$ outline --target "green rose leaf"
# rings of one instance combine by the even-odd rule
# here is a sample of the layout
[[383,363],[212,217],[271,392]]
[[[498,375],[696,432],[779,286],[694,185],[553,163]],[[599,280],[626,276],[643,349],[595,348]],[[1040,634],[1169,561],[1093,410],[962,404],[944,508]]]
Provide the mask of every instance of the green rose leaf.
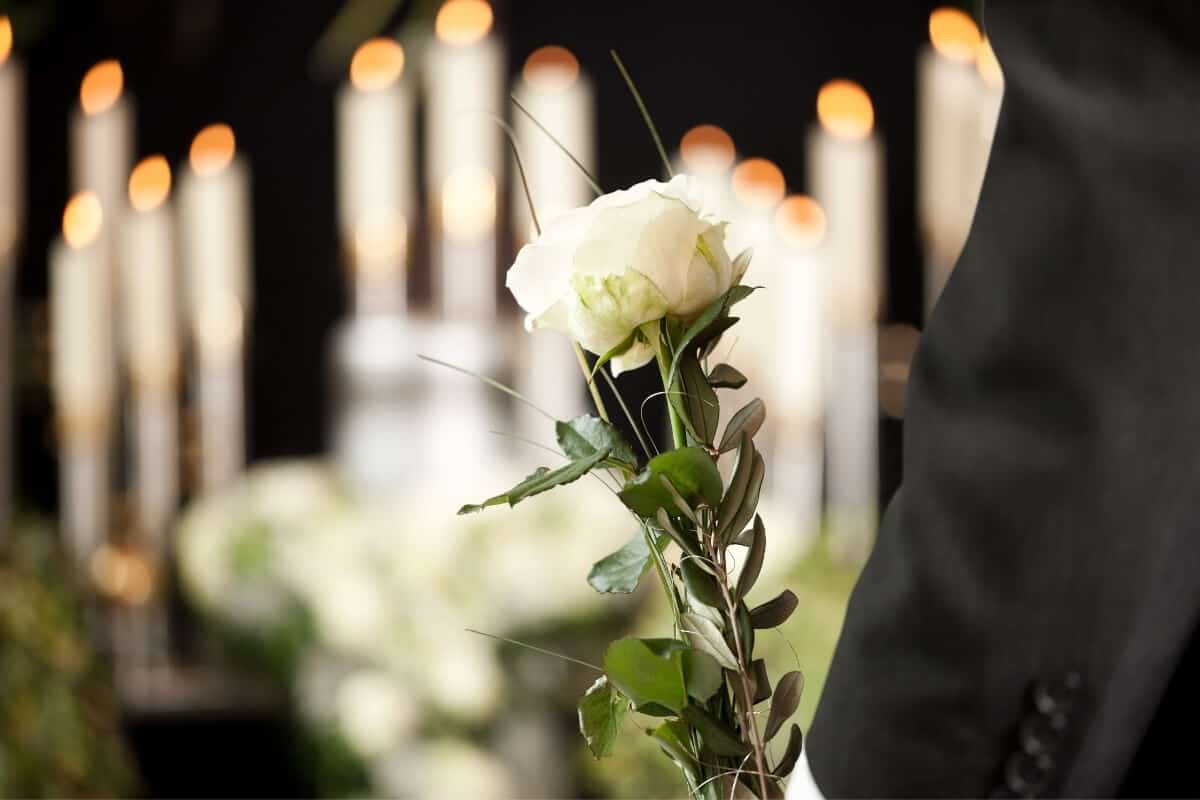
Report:
[[681,720],[671,720],[661,724],[652,731],[647,731],[648,735],[656,741],[662,749],[688,777],[690,783],[695,784],[695,757],[692,753],[690,742],[690,730],[687,724]]
[[738,389],[745,385],[747,381],[746,376],[737,369],[726,363],[720,363],[711,369],[708,375],[708,382],[714,389],[723,388]]
[[674,384],[675,373],[680,365],[680,357],[689,346],[723,318],[731,306],[753,293],[754,288],[738,284],[732,287],[711,303],[701,313],[688,327],[672,352],[672,367],[666,385]]
[[[652,554],[647,543],[645,531],[639,531],[622,547],[594,564],[587,577],[588,584],[599,593],[630,593],[635,590],[642,577],[651,567]],[[666,537],[659,536],[656,544],[661,549],[666,543]]]
[[639,474],[626,483],[619,496],[625,505],[640,516],[653,519],[658,509],[665,508],[669,511],[675,507],[673,498],[661,483],[660,475],[670,480],[676,491],[692,508],[701,503],[714,507],[720,502],[723,487],[720,474],[714,461],[702,447],[688,447],[666,452],[652,459]]
[[664,716],[679,712],[688,702],[688,695],[684,674],[682,652],[686,647],[683,643],[668,639],[647,639],[625,638],[612,643],[607,650],[604,661],[605,671],[612,684],[631,701],[636,709],[644,713]]
[[609,457],[610,451],[606,449],[596,451],[589,457],[576,460],[562,467],[552,470],[545,467],[541,467],[507,492],[490,498],[477,505],[466,504],[458,510],[459,515],[475,513],[489,507],[506,503],[511,507],[525,499],[576,480],[585,475]]
[[716,579],[707,569],[703,561],[698,557],[693,556],[682,558],[680,565],[680,571],[687,589],[689,593],[702,603],[715,608],[720,608],[724,606],[724,599]]
[[589,458],[599,451],[607,449],[611,459],[634,468],[638,461],[633,449],[612,425],[592,415],[582,415],[568,422],[560,421],[556,423],[556,434],[559,447],[569,458],[577,460]]
[[704,703],[715,694],[724,684],[722,667],[710,654],[699,649],[690,648],[680,652],[684,673],[685,685],[688,695],[698,702]]
[[749,746],[739,740],[734,732],[705,709],[693,705],[685,708],[680,712],[683,719],[699,731],[706,747],[718,756],[737,758],[745,757],[750,751]]
[[613,689],[605,675],[594,682],[581,699],[578,706],[578,717],[580,730],[593,756],[598,759],[611,755],[614,742],[620,731],[629,703]]
[[695,353],[686,353],[681,356],[682,366],[678,366],[678,377],[667,392],[668,399],[694,440],[710,447],[717,433],[720,411],[719,401]]

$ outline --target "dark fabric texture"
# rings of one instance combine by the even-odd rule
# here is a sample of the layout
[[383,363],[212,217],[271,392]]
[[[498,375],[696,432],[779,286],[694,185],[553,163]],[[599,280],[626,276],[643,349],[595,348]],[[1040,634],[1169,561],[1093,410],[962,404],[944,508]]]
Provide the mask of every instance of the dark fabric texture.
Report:
[[[1066,743],[1045,763],[1047,795],[1112,796],[1121,789],[1169,794],[1200,772],[1184,751],[1155,748],[1156,716],[1190,720],[1196,672],[1170,683],[1196,629],[1200,599],[1200,122],[1200,3],[992,0],[986,7],[985,25],[1005,73],[1006,90],[995,143],[970,239],[924,334],[911,372],[904,435],[904,482],[884,516],[875,548],[856,589],[808,743],[812,775],[827,796],[984,796],[1001,784],[1035,685],[1077,671],[1083,685]],[[1138,783],[1151,770],[1158,783]]]

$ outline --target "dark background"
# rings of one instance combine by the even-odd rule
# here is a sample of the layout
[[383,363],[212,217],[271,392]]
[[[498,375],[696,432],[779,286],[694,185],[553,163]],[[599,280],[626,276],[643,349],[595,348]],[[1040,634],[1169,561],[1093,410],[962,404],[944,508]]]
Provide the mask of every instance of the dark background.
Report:
[[[76,0],[0,2],[15,21],[18,52],[28,66],[28,229],[19,268],[22,337],[19,478],[24,502],[49,513],[55,505],[55,469],[45,374],[45,255],[67,197],[67,120],[85,70],[102,58],[119,58],[137,105],[138,155],[161,152],[177,164],[198,128],[215,120],[231,123],[253,170],[255,297],[249,382],[251,459],[318,453],[323,449],[328,408],[327,336],[346,308],[335,228],[333,96],[345,73],[345,62],[315,59],[314,47],[342,4],[336,0]],[[769,157],[783,168],[791,192],[806,187],[804,140],[820,85],[834,77],[853,77],[870,91],[887,151],[889,297],[886,321],[920,324],[921,264],[914,212],[914,78],[916,49],[925,40],[930,1],[896,0],[882,2],[659,0],[628,1],[497,0],[497,28],[508,46],[510,74],[534,48],[554,42],[574,50],[596,85],[598,178],[610,190],[654,175],[659,162],[635,108],[609,58],[608,48],[618,48],[640,86],[669,148],[692,125],[710,121],[730,131],[741,155]],[[149,775],[152,794],[187,792],[297,793],[286,774],[223,783],[218,775],[182,774],[161,765]],[[215,733],[211,722],[190,728],[191,746],[231,751],[272,738],[247,723]],[[882,493],[889,496],[899,479],[899,422],[882,423]],[[158,725],[134,730],[141,752],[184,752],[169,745],[179,729]],[[366,35],[393,32],[432,4],[404,4]],[[245,765],[269,770],[258,757]]]

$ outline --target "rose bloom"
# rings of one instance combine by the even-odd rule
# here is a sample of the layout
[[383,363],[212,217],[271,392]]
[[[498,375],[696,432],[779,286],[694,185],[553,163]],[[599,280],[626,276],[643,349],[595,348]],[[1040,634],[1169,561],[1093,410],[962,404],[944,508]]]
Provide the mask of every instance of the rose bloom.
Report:
[[600,356],[629,341],[628,349],[611,359],[615,374],[644,365],[655,357],[658,335],[642,328],[668,316],[687,319],[698,314],[740,280],[749,262],[749,250],[733,261],[726,250],[724,232],[727,224],[701,211],[702,188],[696,179],[681,174],[666,183],[652,179],[599,197],[588,206],[567,212],[547,225],[539,238],[522,248],[507,276],[506,284],[527,315],[528,328],[549,328],[565,332],[590,352]]

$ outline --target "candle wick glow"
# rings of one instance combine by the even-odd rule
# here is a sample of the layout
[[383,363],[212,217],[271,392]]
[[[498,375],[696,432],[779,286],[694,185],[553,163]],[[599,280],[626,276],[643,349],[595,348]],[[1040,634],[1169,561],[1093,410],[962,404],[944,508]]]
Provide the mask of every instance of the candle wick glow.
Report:
[[227,124],[213,124],[201,130],[193,140],[189,154],[189,162],[193,171],[200,176],[214,175],[225,169],[232,162],[236,149],[236,141],[232,130]]
[[862,86],[850,80],[838,79],[827,82],[820,90],[817,101],[817,112],[820,123],[824,129],[837,138],[852,140],[864,139],[871,134],[874,122],[874,110],[869,96]]
[[978,26],[968,14],[957,8],[946,7],[935,9],[931,14],[929,20],[929,34],[931,43],[938,54],[952,61],[965,64],[969,64],[975,61],[980,48],[982,38]]
[[492,8],[486,0],[447,0],[439,10],[435,22],[435,31],[439,40],[452,46],[467,46],[482,40],[491,30],[494,20]]
[[113,107],[120,98],[124,87],[123,69],[117,60],[106,60],[98,63],[88,70],[81,83],[80,92],[80,105],[84,113],[89,116],[102,113]]
[[735,197],[743,204],[753,209],[764,211],[772,210],[783,200],[786,190],[786,182],[782,172],[773,162],[763,158],[752,158],[744,161],[735,168],[732,178],[732,184]]
[[8,59],[13,47],[13,32],[11,22],[7,15],[0,15],[0,66]]
[[525,82],[533,89],[544,92],[553,92],[564,91],[574,85],[578,79],[580,71],[579,62],[569,50],[560,46],[548,45],[537,49],[525,60],[522,73]]
[[99,237],[103,222],[103,214],[101,204],[96,194],[90,191],[85,191],[77,194],[70,199],[64,211],[62,223],[63,236],[68,246],[76,250],[86,248]]
[[824,238],[827,225],[825,212],[817,201],[806,195],[791,195],[782,203],[776,213],[775,220],[776,228],[784,241],[801,248],[810,249],[816,247]]
[[161,155],[155,155],[146,158],[135,167],[130,176],[128,190],[130,204],[137,212],[149,212],[161,206],[169,194],[171,186],[171,173],[169,165],[165,157]]
[[394,85],[402,75],[405,64],[405,56],[403,48],[393,39],[379,37],[363,43],[355,52],[350,65],[350,76],[351,84],[360,91],[379,91]]
[[703,124],[694,127],[683,136],[680,143],[680,155],[686,169],[692,173],[702,175],[717,175],[725,173],[733,163],[736,153],[733,140],[727,132],[717,126],[709,124]]

